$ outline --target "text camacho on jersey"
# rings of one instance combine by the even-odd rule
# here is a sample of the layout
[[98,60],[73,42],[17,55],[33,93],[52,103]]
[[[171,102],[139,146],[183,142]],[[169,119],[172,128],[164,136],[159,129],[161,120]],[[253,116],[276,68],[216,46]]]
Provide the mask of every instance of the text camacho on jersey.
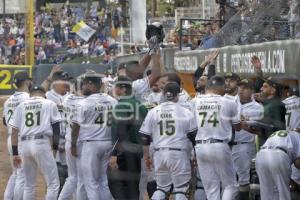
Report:
[[[260,120],[263,118],[264,114],[263,106],[253,100],[254,101],[244,104],[239,103],[241,110],[241,118],[246,121],[251,121]],[[240,131],[236,131],[234,142],[254,142],[255,138],[255,135],[250,133],[247,131],[243,129]]]
[[12,129],[10,125],[9,125],[13,117],[13,115],[15,112],[15,110],[20,103],[28,99],[29,99],[29,94],[26,92],[16,92],[12,95],[5,101],[3,109],[3,115],[8,128],[8,134],[11,135],[12,133]]
[[187,137],[187,133],[197,130],[197,125],[195,120],[193,116],[193,113],[176,103],[169,102],[165,102],[156,107],[149,111],[141,127],[140,132],[144,134],[152,136],[153,144],[154,148],[170,148],[189,149],[189,141]]
[[113,107],[117,104],[118,101],[106,94],[93,94],[82,100],[77,104],[75,113],[72,121],[80,126],[79,136],[78,141],[91,140],[96,140],[107,141],[111,140],[111,131],[112,115],[112,111]]
[[285,104],[286,110],[286,126],[287,130],[292,130],[298,128],[300,128],[300,97],[295,96],[291,96],[284,100],[283,103]]
[[58,111],[56,104],[49,100],[45,99],[41,97],[32,97],[27,100],[23,102],[16,108],[15,112],[19,114],[14,115],[13,119],[10,124],[13,127],[18,128],[21,136],[44,135],[52,136],[53,132],[52,129],[51,124],[61,121],[61,117]]
[[286,150],[292,161],[295,159],[300,157],[300,134],[296,132],[292,131],[281,130],[271,134],[265,143],[262,147],[262,148],[266,147],[270,147],[274,148],[278,147]]
[[198,130],[196,140],[218,139],[221,140],[229,141],[231,137],[232,131],[232,124],[236,124],[240,123],[240,119],[238,106],[236,102],[231,99],[217,95],[213,95],[210,94],[206,95],[200,95],[199,97],[192,100],[192,104],[194,112],[194,114],[198,124]]
[[64,98],[63,105],[63,127],[65,131],[66,135],[65,136],[66,140],[71,141],[72,122],[73,117],[76,110],[76,106],[84,97],[73,95],[75,94],[70,94]]

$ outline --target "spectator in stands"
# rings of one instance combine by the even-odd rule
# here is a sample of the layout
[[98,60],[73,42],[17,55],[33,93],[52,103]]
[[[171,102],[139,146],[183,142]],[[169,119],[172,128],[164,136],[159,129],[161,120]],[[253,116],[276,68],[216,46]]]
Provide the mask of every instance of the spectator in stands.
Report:
[[201,48],[206,49],[214,48],[218,48],[221,47],[221,40],[219,36],[218,38],[218,34],[220,30],[219,22],[214,22],[211,27],[209,31],[209,29],[207,29],[207,35],[202,38],[202,43]]
[[107,49],[106,48],[105,53],[103,60],[103,64],[109,64],[112,60],[110,53],[111,52]]
[[40,47],[37,55],[37,60],[38,62],[36,63],[41,64],[45,59],[46,61],[46,56],[45,52],[42,47]]

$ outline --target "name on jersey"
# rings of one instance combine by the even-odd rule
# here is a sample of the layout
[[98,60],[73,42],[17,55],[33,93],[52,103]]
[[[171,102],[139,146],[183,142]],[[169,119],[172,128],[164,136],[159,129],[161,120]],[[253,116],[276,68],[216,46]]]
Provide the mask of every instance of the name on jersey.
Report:
[[21,103],[17,102],[15,103],[9,103],[8,102],[7,107],[11,108],[15,108]]
[[42,108],[42,104],[41,103],[39,104],[29,105],[25,105],[25,109],[26,111],[31,110],[41,109]]
[[300,109],[300,105],[294,105],[290,106],[286,106],[286,109],[287,111],[292,110],[299,110]]
[[197,110],[220,110],[221,109],[221,105],[201,105],[197,107]]
[[160,116],[161,119],[165,119],[172,118],[172,114],[170,113],[161,113]]
[[107,110],[112,110],[113,108],[113,106],[111,105],[96,105],[95,110],[96,111],[101,112]]

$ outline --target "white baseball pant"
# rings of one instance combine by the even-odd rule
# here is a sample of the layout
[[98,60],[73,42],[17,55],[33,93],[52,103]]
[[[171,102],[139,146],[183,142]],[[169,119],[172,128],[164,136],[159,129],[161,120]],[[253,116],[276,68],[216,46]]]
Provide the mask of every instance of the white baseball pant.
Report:
[[72,199],[73,195],[74,195],[77,189],[77,174],[76,159],[71,153],[71,141],[67,140],[65,144],[66,161],[68,168],[68,176],[60,194],[58,199],[61,200],[68,200]]
[[299,186],[300,184],[300,170],[296,168],[294,164],[292,166],[292,173],[291,177],[293,181],[295,181]]
[[[173,193],[174,193],[175,200],[188,200],[185,194],[189,188],[189,183],[191,179],[191,164],[189,158],[189,154],[185,151],[165,150],[161,150],[154,152],[153,160],[155,177],[157,184],[157,188],[158,190],[154,192],[153,196],[150,198],[153,200],[159,200],[164,199],[166,194],[165,192],[169,192],[172,184],[174,185]],[[165,191],[163,192],[159,190]]]
[[232,147],[232,154],[234,165],[235,170],[237,175],[238,175],[238,182],[240,186],[244,186],[249,184],[250,182],[250,172],[252,159],[255,158],[256,151],[255,144],[253,143],[249,143],[245,144],[241,144],[235,145]]
[[[195,148],[196,150],[197,161],[201,179],[205,190],[206,195],[208,200],[231,200],[235,199],[238,193],[238,185],[236,179],[233,163],[231,151],[227,143],[212,143],[210,144],[197,144]],[[223,192],[222,199],[220,191],[222,187]]]
[[259,177],[260,184],[260,188],[261,200],[290,200],[291,196],[289,187],[291,174],[291,161],[289,157],[286,153],[281,150],[277,149],[262,149],[257,153],[256,160],[256,170]]
[[35,140],[30,140],[22,141],[21,148],[21,154],[23,165],[24,175],[25,179],[24,192],[24,197],[23,195],[24,200],[31,200],[35,199],[35,191],[36,181],[37,169],[39,169],[44,177],[47,187],[47,191],[46,195],[45,200],[56,200],[58,195],[59,187],[59,180],[57,168],[55,160],[53,155],[52,150],[49,139],[39,139]]
[[84,171],[83,181],[87,194],[89,200],[105,200],[112,199],[112,197],[108,186],[107,173],[108,164],[112,147],[111,141],[84,141],[82,148],[82,154],[80,158],[81,165],[80,166],[83,173]]
[[200,175],[198,168],[195,167],[197,181],[196,186],[196,190],[194,196],[195,200],[205,200],[207,199],[206,196],[204,189],[204,187],[201,180]]
[[12,173],[7,183],[7,185],[4,194],[4,200],[21,200],[23,199],[24,185],[24,176],[22,167],[20,168],[15,168],[13,165],[13,160],[11,144],[11,135],[9,135],[7,139],[7,144],[8,152],[10,159]]
[[86,172],[82,171],[81,162],[82,150],[83,142],[81,141],[80,140],[77,144],[77,155],[76,159],[77,175],[77,182],[76,199],[79,200],[88,200],[87,194],[83,183],[83,178]]

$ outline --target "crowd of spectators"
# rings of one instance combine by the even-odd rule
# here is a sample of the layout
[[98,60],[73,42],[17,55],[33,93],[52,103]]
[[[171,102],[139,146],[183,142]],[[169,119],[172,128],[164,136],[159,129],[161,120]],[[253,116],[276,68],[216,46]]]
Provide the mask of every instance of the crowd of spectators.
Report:
[[16,18],[6,18],[6,20],[2,20],[0,23],[0,64],[13,64],[17,65],[21,64],[25,64],[25,36],[24,38],[25,30],[24,21],[23,16],[19,15],[21,16],[16,16]]
[[[215,14],[215,16],[206,21],[194,21],[184,22],[181,31],[181,45],[182,49],[202,49],[217,48],[229,45],[241,45],[286,39],[295,38],[300,38],[300,0],[276,0],[272,1],[264,0],[246,0],[242,1],[238,0],[231,0],[220,6],[219,12]],[[180,40],[180,27],[176,27],[178,29],[170,31],[167,37],[167,43],[172,45],[179,46]],[[219,19],[225,19],[225,25],[223,21]]]
[[[93,4],[90,8],[86,8],[79,6],[64,5],[63,7],[59,8],[46,9],[35,15],[35,23],[36,25],[35,30],[36,40],[35,44],[36,54],[39,55],[41,50],[41,57],[37,56],[37,60],[47,60],[49,63],[49,58],[54,57],[56,48],[67,47],[67,53],[55,58],[57,63],[65,59],[71,59],[78,55],[82,55],[85,59],[82,63],[89,63],[89,57],[102,56],[106,57],[105,62],[110,62],[107,59],[111,53],[115,54],[118,47],[116,40],[117,33],[121,23],[126,24],[127,23],[125,15],[120,5],[108,6],[105,8],[98,7]],[[97,32],[86,42],[72,31],[72,28],[80,21],[84,21],[89,26]],[[45,42],[44,38],[48,38]]]
[[[44,63],[60,63],[67,59],[71,59],[81,54],[85,58],[84,63],[89,63],[90,57],[103,56],[105,62],[110,62],[110,54],[115,55],[118,49],[116,38],[118,34],[118,29],[122,23],[125,27],[127,23],[126,15],[123,11],[121,6],[114,4],[104,8],[93,5],[89,8],[81,6],[64,5],[61,7],[45,8],[41,8],[40,11],[35,13],[34,41],[35,59],[37,64]],[[25,64],[25,15],[7,15],[4,20],[0,23],[0,64]],[[97,32],[86,42],[71,30],[81,20]]]

